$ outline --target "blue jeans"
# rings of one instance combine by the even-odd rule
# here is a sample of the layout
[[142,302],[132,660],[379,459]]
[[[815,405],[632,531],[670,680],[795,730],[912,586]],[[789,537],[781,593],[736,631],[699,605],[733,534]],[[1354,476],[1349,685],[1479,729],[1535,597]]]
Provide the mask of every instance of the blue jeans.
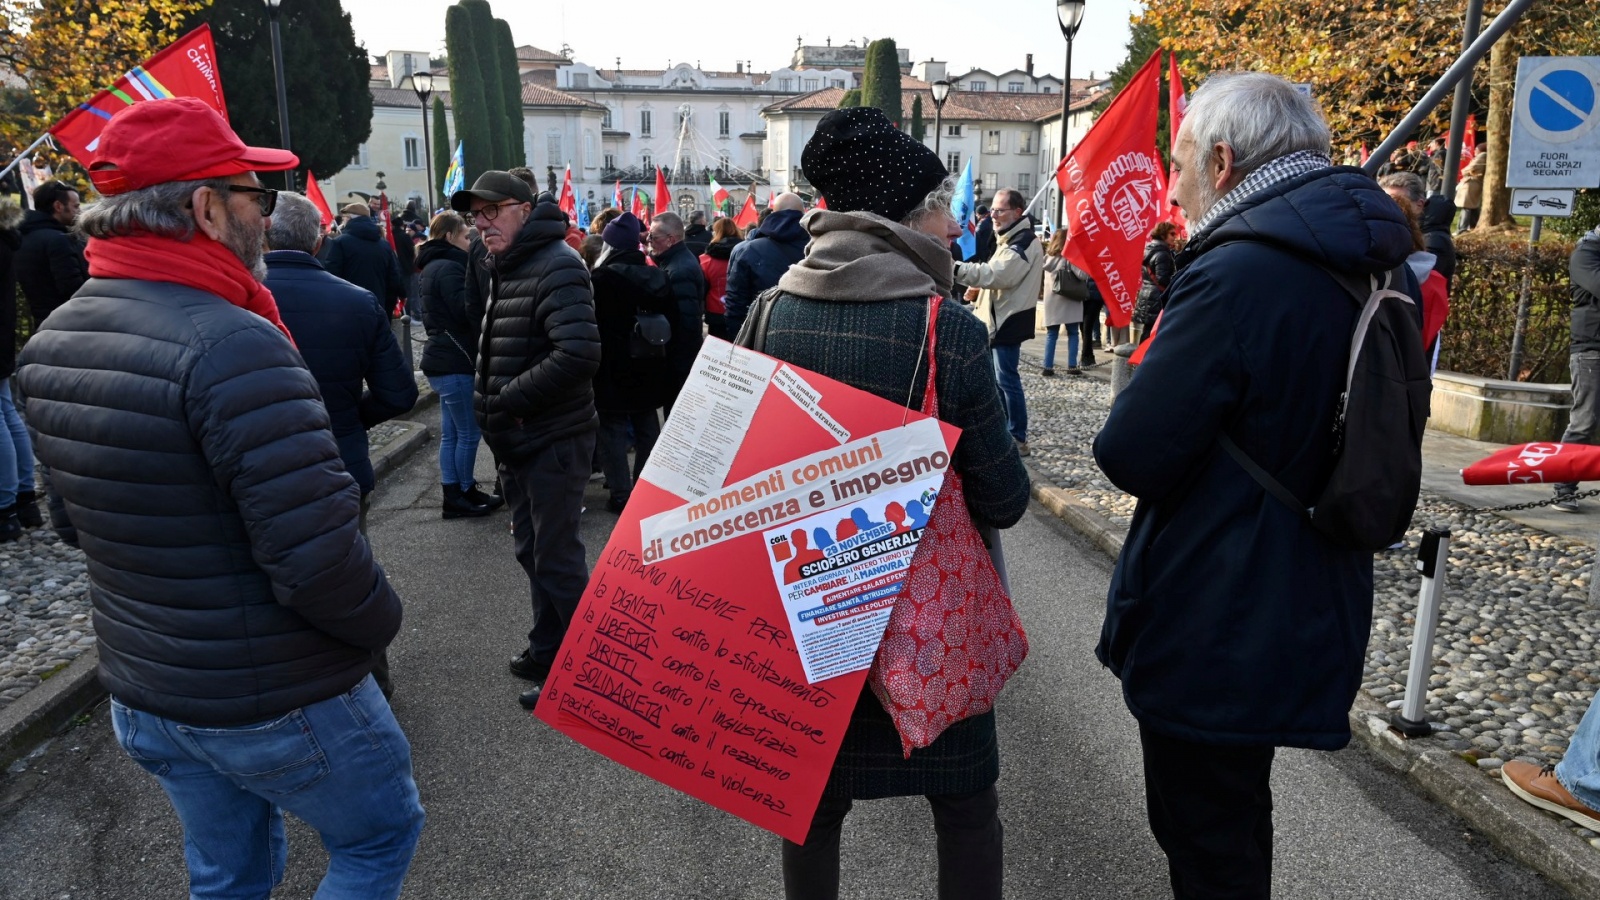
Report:
[[[1053,369],[1056,349],[1062,325],[1049,325],[1046,330],[1046,334],[1043,369]],[[1078,352],[1079,328],[1077,324],[1066,325],[1068,342],[1068,355],[1067,368],[1077,368]]]
[[1555,775],[1558,781],[1581,802],[1593,809],[1600,809],[1600,694],[1592,702],[1576,730],[1563,758],[1555,767]]
[[318,831],[331,858],[315,900],[385,900],[399,896],[425,818],[413,777],[409,744],[370,675],[349,691],[266,722],[230,727],[195,727],[129,708],[112,698],[112,717],[117,740],[131,758],[157,778],[182,823],[191,899],[265,898],[282,879],[288,854],[282,813],[285,809]]
[[1019,373],[1020,345],[994,346],[992,351],[998,384],[1008,419],[1010,433],[1017,442],[1025,442],[1028,422],[1025,398]]
[[441,410],[441,435],[439,445],[439,464],[442,484],[469,488],[475,483],[474,470],[481,435],[473,407],[474,389],[473,376],[464,374],[426,376],[430,385],[440,398]]
[[18,491],[32,491],[34,487],[34,472],[33,453],[30,438],[16,407],[13,402],[8,378],[0,379],[0,414],[6,434],[0,434],[0,508],[14,506]]

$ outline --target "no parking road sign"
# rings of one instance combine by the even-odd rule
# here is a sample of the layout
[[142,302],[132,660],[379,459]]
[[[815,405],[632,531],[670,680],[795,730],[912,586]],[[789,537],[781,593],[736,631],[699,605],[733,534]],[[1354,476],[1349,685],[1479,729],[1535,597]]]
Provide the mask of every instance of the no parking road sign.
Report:
[[1519,60],[1506,186],[1517,188],[1600,188],[1600,57],[1524,57]]

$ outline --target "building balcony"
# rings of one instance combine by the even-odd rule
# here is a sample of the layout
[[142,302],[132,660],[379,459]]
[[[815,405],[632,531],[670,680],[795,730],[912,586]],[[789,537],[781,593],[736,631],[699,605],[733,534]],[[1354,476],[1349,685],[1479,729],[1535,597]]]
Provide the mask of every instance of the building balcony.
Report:
[[[699,168],[681,167],[666,170],[668,185],[708,185],[713,177],[720,185],[734,185],[766,184],[767,180],[761,168],[745,169]],[[655,184],[655,169],[639,166],[624,167],[602,167],[600,180],[609,182],[620,181],[627,183]]]

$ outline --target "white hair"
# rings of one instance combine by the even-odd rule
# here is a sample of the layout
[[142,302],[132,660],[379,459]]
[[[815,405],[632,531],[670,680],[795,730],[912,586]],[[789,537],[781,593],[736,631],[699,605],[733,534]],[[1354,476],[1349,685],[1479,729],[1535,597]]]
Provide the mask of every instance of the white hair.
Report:
[[1275,159],[1299,151],[1314,151],[1327,156],[1331,150],[1331,133],[1316,103],[1280,76],[1259,72],[1224,72],[1211,75],[1191,97],[1183,122],[1196,150],[1195,165],[1203,165],[1215,144],[1227,144],[1234,152],[1233,168],[1244,176]]
[[914,229],[922,219],[931,214],[942,213],[947,215],[951,214],[956,186],[956,178],[948,175],[940,185],[923,198],[921,202],[902,218],[901,224]]
[[302,194],[281,190],[277,196],[276,206],[272,215],[272,227],[266,231],[266,241],[270,250],[291,250],[313,253],[321,234],[321,216],[316,207]]

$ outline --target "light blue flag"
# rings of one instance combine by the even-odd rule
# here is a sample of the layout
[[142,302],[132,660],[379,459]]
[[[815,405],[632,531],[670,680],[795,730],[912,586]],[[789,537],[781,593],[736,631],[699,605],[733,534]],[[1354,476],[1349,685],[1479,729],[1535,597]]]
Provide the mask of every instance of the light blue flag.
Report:
[[444,187],[444,193],[447,197],[465,188],[464,177],[463,144],[459,140],[457,146],[452,154],[450,165],[447,170]]
[[590,212],[588,202],[585,198],[579,197],[577,201],[576,215],[577,221],[576,226],[582,230],[587,230],[591,222]]
[[971,226],[975,208],[974,183],[971,158],[966,161],[963,172],[957,182],[952,210],[954,217],[961,228],[961,234],[957,241],[962,253],[962,259],[971,259],[976,252],[976,238]]

